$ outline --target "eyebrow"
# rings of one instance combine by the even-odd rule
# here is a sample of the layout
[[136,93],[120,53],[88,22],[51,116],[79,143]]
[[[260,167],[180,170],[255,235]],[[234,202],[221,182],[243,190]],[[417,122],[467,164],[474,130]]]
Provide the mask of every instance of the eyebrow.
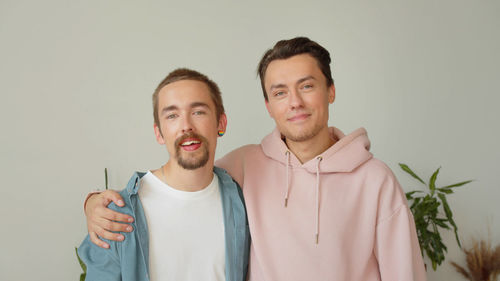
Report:
[[[207,103],[201,102],[193,102],[190,104],[190,108],[200,107],[204,107],[208,109],[210,109],[210,108]],[[171,105],[162,109],[161,114],[163,114],[170,111],[178,110],[179,108],[179,107],[175,105]]]
[[[313,79],[311,80],[317,80],[312,76],[310,75],[299,79],[295,84],[299,84],[307,80]],[[287,86],[284,84],[273,84],[275,85],[271,85],[270,89],[271,91],[278,88],[284,88]]]
[[316,80],[313,76],[309,75],[310,76],[307,76],[298,80],[296,83],[296,84],[300,84],[301,83],[308,80]]
[[207,106],[209,105],[203,102],[194,102],[190,104],[191,109],[192,108],[199,107],[204,107],[209,109],[211,107]]

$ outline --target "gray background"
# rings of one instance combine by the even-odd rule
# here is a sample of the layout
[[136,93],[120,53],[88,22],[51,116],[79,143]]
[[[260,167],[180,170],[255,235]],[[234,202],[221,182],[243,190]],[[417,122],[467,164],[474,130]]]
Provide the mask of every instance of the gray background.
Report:
[[[246,143],[258,143],[274,126],[265,109],[255,69],[262,54],[278,40],[304,35],[314,39],[331,51],[334,59],[333,71],[338,96],[331,109],[330,123],[347,133],[361,126],[367,128],[372,144],[372,152],[392,168],[406,190],[418,187],[417,183],[399,171],[397,162],[407,163],[427,179],[436,167],[443,166],[437,183],[443,185],[474,178],[474,183],[460,189],[450,200],[464,245],[469,245],[472,237],[487,237],[490,228],[494,243],[499,243],[500,231],[498,167],[499,111],[500,1],[295,1],[187,1],[183,3],[168,1],[1,1],[0,5],[0,82],[1,166],[3,185],[1,189],[0,280],[77,280],[80,272],[72,247],[79,245],[86,232],[82,203],[85,194],[93,188],[103,187],[103,168],[109,167],[111,187],[122,188],[133,171],[157,168],[168,159],[165,149],[155,143],[150,96],[158,82],[173,68],[185,66],[204,72],[218,82],[223,94],[229,120],[228,133],[219,141],[218,156]],[[429,280],[461,280],[446,261],[436,272],[428,272]],[[449,248],[448,259],[464,263],[463,256],[453,239],[452,232],[443,234]]]

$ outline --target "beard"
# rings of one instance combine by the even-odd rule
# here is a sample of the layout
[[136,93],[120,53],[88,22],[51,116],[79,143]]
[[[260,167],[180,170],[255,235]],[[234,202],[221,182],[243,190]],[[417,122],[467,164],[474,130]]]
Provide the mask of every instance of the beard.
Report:
[[301,142],[309,140],[319,134],[323,127],[321,124],[315,124],[312,128],[308,128],[304,130],[297,132],[293,132],[291,131],[286,128],[281,128],[278,125],[278,129],[283,136],[287,139],[294,142]]
[[[175,157],[177,161],[178,165],[185,169],[190,170],[194,170],[202,167],[206,165],[209,159],[208,144],[207,139],[202,136],[195,133],[190,132],[190,133],[185,134],[175,140]],[[196,138],[201,140],[201,146],[194,152],[188,153],[181,150],[180,142],[187,138]]]

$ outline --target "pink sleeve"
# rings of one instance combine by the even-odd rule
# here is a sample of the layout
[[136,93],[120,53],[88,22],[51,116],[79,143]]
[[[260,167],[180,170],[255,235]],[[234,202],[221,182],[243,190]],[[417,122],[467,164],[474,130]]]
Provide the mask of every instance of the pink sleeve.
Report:
[[427,280],[419,245],[414,222],[412,214],[406,205],[402,205],[392,216],[379,223],[376,232],[376,237],[375,254],[378,260],[382,280],[392,280],[423,281]]
[[244,171],[244,160],[246,151],[250,148],[250,145],[247,145],[234,150],[230,152],[220,159],[216,161],[215,165],[226,170],[240,186],[243,189]]
[[413,216],[408,206],[405,194],[396,178],[390,169],[386,167],[385,179],[381,186],[378,200],[378,215],[374,251],[378,261],[382,281],[402,280],[409,281],[423,281],[427,280],[423,260],[421,253]]
[[383,281],[401,280],[410,281],[423,281],[427,280],[424,266],[412,213],[408,207],[406,198],[404,193],[393,173],[387,167],[387,173],[379,195],[378,218],[376,232],[375,248],[374,251],[378,261],[381,277]]

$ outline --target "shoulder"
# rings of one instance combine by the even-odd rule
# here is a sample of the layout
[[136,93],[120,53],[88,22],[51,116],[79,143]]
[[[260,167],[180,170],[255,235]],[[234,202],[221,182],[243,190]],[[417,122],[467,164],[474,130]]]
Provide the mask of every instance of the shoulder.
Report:
[[214,170],[215,175],[219,178],[219,180],[223,182],[226,181],[232,181],[232,179],[230,175],[229,175],[225,169],[218,166],[214,166],[213,170]]
[[372,173],[376,175],[384,176],[389,174],[393,174],[391,169],[382,161],[374,157],[365,162],[363,166]]
[[391,201],[397,204],[403,204],[406,200],[403,191],[397,179],[391,169],[385,163],[378,159],[372,158],[359,167],[354,172],[356,177],[361,178],[363,183],[364,187],[370,191],[370,194],[377,195],[376,197],[383,201]]
[[130,215],[133,215],[132,202],[132,196],[138,196],[138,191],[140,187],[141,179],[146,173],[135,172],[130,179],[127,185],[123,189],[119,191],[119,193],[123,199],[125,204],[123,207],[118,206],[112,201],[108,206],[109,209]]
[[131,204],[130,195],[126,188],[119,191],[119,193],[123,198],[125,205],[122,207],[118,206],[113,202],[111,202],[108,206],[109,209],[122,213],[129,214],[127,215],[132,215],[133,213]]
[[220,167],[216,166],[214,166],[214,172],[217,177],[218,177],[221,190],[224,189],[239,189],[240,187],[239,185],[226,170]]
[[223,197],[227,197],[238,198],[238,201],[243,201],[243,194],[240,186],[237,181],[232,178],[227,172],[227,171],[219,167],[215,166],[214,167],[214,171],[217,176],[219,179],[221,193],[222,193]]
[[141,172],[134,172],[129,180],[127,184],[119,193],[122,197],[124,201],[125,205],[124,207],[120,207],[113,203],[113,202],[108,205],[110,209],[121,212],[127,212],[127,214],[131,214],[133,210],[132,207],[131,201],[133,197],[138,195],[138,192],[141,185],[141,181],[147,173]]
[[377,193],[378,207],[378,218],[385,218],[389,217],[403,207],[407,206],[407,202],[405,194],[393,172],[385,163],[375,158],[373,158],[365,163],[364,169],[366,169],[365,174],[367,175],[366,184]]
[[371,158],[359,167],[356,169],[355,173],[372,183],[378,183],[381,187],[385,186],[390,183],[391,184],[397,183],[397,180],[394,174],[387,164],[376,158]]

